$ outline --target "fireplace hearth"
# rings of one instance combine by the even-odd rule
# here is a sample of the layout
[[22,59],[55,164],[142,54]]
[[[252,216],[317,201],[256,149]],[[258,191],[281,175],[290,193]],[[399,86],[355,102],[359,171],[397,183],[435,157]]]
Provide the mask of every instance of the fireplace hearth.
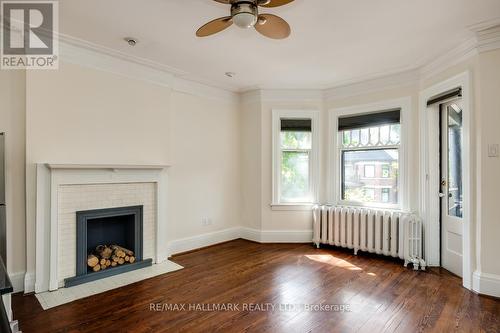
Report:
[[[152,265],[152,259],[143,259],[143,206],[124,207],[101,209],[76,212],[77,233],[76,260],[76,276],[65,279],[65,287],[69,287],[115,275]],[[118,264],[109,265],[113,258],[108,258],[108,265],[97,267],[89,267],[88,262],[89,256],[95,255],[99,260],[103,259],[97,253],[103,246],[108,247],[118,247],[129,250],[133,253],[133,261],[128,259],[132,256],[127,256],[127,262],[120,258]]]

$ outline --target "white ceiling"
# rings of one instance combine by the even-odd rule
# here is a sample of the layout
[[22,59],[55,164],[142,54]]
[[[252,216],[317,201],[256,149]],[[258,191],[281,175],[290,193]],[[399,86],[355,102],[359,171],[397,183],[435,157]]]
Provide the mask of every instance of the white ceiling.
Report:
[[[233,26],[217,35],[202,39],[195,37],[197,28],[211,19],[228,15],[229,6],[208,0],[60,0],[60,29],[62,33],[171,67],[185,73],[182,77],[238,91],[254,88],[296,88],[313,89],[331,87],[371,76],[382,75],[418,67],[458,45],[471,35],[468,26],[500,16],[500,0],[297,0],[290,5],[261,11],[274,13],[286,19],[292,27],[292,36],[288,39],[279,41],[268,39],[251,30],[243,30]],[[132,36],[140,40],[136,47],[129,47],[122,39],[127,36]],[[228,71],[238,73],[234,78],[228,78],[223,74]]]

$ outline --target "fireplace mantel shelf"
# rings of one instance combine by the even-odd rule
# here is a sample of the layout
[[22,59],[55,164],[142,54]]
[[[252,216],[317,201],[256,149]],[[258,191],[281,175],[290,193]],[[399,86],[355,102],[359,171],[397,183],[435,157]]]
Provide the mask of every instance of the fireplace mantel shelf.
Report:
[[169,167],[169,165],[140,165],[110,164],[62,164],[46,163],[46,166],[50,169],[64,169],[68,170],[81,169],[86,169],[107,170],[161,170]]

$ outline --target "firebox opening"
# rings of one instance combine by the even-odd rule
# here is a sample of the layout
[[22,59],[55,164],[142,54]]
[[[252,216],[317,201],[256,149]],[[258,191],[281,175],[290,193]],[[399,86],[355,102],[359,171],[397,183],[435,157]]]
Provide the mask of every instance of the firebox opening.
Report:
[[116,216],[91,219],[87,221],[87,254],[92,254],[98,245],[118,245],[131,250],[137,252],[135,241],[135,215],[124,215],[122,216]]
[[124,207],[100,209],[77,212],[77,235],[76,276],[65,279],[65,287],[92,281],[152,265],[152,258],[143,259],[143,206]]

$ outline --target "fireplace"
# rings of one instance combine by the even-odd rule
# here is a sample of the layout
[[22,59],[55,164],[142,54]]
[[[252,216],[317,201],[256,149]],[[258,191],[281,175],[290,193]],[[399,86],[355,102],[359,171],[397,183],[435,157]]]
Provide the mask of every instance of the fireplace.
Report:
[[[92,281],[152,265],[152,259],[143,259],[143,206],[130,206],[125,207],[80,211],[76,211],[76,276],[65,279],[65,286],[68,287]],[[95,270],[96,266],[90,267],[88,263],[89,256],[95,256],[95,260],[103,260],[96,253],[97,248],[104,248],[109,249],[111,248],[122,249],[129,252],[130,256],[125,256],[129,258],[133,257],[133,261],[129,259],[125,260],[112,256],[117,260],[110,267],[111,255],[107,258],[108,266],[103,266],[103,269]]]

